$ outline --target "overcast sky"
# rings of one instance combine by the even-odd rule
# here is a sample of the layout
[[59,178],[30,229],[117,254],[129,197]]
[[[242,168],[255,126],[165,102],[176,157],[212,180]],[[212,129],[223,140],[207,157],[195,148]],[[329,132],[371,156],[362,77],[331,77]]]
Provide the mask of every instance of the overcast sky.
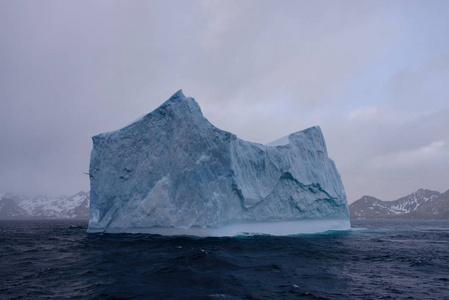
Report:
[[422,187],[445,192],[449,186],[449,1],[118,1],[0,1],[0,191],[29,194],[67,195],[89,190],[88,168],[93,135],[120,128],[140,116],[153,110],[179,89],[196,100],[211,123],[246,140],[264,143],[312,126],[320,125],[326,140],[330,157],[335,161],[344,183],[350,203],[367,194],[386,200],[394,200]]

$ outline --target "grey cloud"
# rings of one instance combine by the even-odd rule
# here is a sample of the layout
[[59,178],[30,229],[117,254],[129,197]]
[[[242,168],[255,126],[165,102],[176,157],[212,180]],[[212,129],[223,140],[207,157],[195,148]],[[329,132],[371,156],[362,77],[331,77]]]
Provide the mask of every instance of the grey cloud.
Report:
[[[418,2],[360,1],[307,2],[289,1],[94,1],[39,1],[12,1],[0,3],[0,38],[4,42],[0,49],[0,94],[2,106],[0,113],[0,164],[0,191],[58,194],[88,190],[88,178],[82,173],[88,169],[92,135],[122,127],[137,117],[154,109],[179,88],[183,88],[186,95],[194,96],[211,122],[248,140],[265,143],[309,126],[321,125],[327,140],[330,153],[339,166],[351,201],[363,193],[383,193],[385,169],[372,169],[366,161],[391,157],[392,153],[422,148],[436,141],[448,141],[442,128],[448,125],[445,117],[447,88],[439,84],[433,85],[439,94],[429,93],[429,88],[412,83],[448,79],[443,53],[448,50],[447,43],[440,41],[428,47],[415,41],[431,41],[437,34],[442,39],[448,23],[443,16],[445,3],[434,2],[422,11]],[[386,110],[371,120],[348,120],[350,112],[372,105]],[[409,184],[391,188],[385,195],[398,194],[432,184],[416,174]],[[374,86],[363,78],[368,72],[372,78],[392,76],[388,86]],[[419,104],[423,98],[432,103],[435,111],[414,111],[407,103]],[[402,62],[401,68],[386,71],[386,58]],[[405,42],[415,45],[407,55],[399,51]],[[391,181],[404,182],[404,176],[399,170],[392,175]],[[394,122],[395,114],[405,116],[403,121]],[[434,63],[425,67],[423,56]],[[380,102],[369,103],[376,97]]]

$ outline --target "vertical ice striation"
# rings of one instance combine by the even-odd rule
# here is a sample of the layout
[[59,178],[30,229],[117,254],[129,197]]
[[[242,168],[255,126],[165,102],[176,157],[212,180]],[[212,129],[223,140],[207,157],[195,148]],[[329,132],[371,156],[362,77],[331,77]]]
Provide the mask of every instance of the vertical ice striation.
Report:
[[[89,232],[145,232],[171,234],[226,235],[244,231],[280,234],[294,234],[313,230],[303,230],[313,222],[321,224],[319,231],[349,228],[349,212],[343,184],[333,161],[328,157],[324,138],[319,127],[314,127],[295,133],[272,144],[264,145],[243,141],[232,134],[214,127],[202,114],[199,106],[193,98],[187,97],[180,90],[158,108],[135,122],[119,130],[94,136],[90,163],[91,189]],[[270,223],[259,226],[263,222]]]

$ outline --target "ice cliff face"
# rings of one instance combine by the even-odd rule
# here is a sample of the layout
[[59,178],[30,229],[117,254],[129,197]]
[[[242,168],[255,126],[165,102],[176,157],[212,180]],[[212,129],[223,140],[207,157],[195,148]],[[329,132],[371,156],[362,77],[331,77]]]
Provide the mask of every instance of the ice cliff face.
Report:
[[183,95],[180,90],[157,109],[131,124],[119,130],[94,136],[90,163],[91,183],[91,199],[89,232],[165,232],[162,228],[177,228],[186,230],[187,234],[200,227],[207,236],[207,230],[253,222],[297,221],[306,219],[341,220],[340,227],[349,228],[349,214],[344,188],[333,161],[328,158],[324,139],[319,126],[292,134],[271,146],[242,141],[233,134],[214,127],[202,114],[199,106],[194,99]]

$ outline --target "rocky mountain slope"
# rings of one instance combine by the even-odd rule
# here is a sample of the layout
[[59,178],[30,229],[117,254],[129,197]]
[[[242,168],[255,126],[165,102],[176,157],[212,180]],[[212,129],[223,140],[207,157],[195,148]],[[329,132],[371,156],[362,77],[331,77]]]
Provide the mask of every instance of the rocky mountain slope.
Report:
[[0,198],[0,219],[27,219],[31,218],[46,219],[63,219],[67,218],[80,219],[88,219],[89,215],[89,193],[84,192],[80,192],[72,196],[64,197],[51,198],[44,196],[40,196],[32,198],[21,195],[6,194]]
[[449,190],[442,194],[438,192],[425,189],[419,189],[418,191],[394,201],[383,201],[371,196],[365,196],[351,204],[349,207],[351,219],[383,219],[387,218],[414,219],[449,219]]
[[[449,190],[444,193],[440,193],[435,191],[420,189],[420,190],[394,201],[383,201],[371,196],[364,196],[360,199],[349,205],[350,215],[352,219],[421,219],[449,219]],[[89,192],[80,192],[72,196],[52,198],[41,196],[33,198],[15,194],[6,194],[1,197],[0,202],[0,219],[27,219],[31,218],[44,219],[72,218],[77,219],[88,219],[89,215]]]

